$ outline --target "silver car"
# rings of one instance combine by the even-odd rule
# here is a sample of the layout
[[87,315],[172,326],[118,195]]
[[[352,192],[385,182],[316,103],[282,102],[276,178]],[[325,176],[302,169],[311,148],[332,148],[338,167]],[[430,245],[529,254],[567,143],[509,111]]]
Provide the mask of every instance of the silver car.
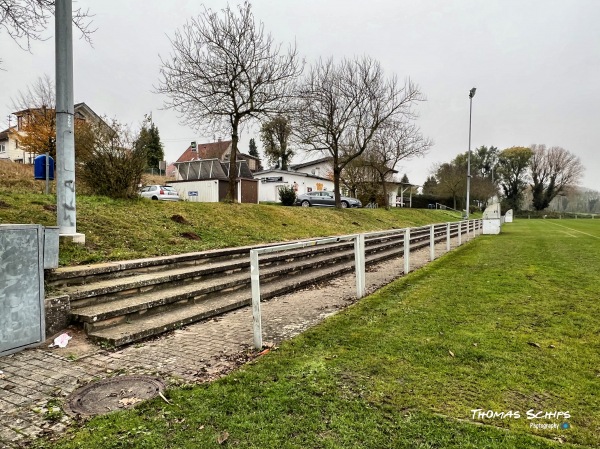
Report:
[[177,201],[181,200],[177,192],[173,187],[161,185],[150,185],[142,188],[139,192],[139,196],[153,200]]
[[[305,207],[316,206],[331,207],[335,207],[335,200],[334,193],[330,191],[314,191],[298,195],[295,202],[295,205],[299,205]],[[358,199],[349,197],[341,196],[341,208],[358,207],[359,209],[363,205]]]

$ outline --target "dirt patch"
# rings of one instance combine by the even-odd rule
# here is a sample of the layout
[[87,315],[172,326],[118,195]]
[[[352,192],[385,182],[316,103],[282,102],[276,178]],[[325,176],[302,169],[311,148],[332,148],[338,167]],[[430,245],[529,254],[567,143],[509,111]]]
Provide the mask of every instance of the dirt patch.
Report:
[[201,240],[201,237],[196,234],[197,233],[191,232],[185,232],[180,234],[181,236],[181,237],[192,240]]
[[7,203],[5,202],[0,200],[0,208],[10,208],[11,206]]
[[[102,348],[92,343],[88,340],[87,336],[83,330],[75,327],[71,326],[57,333],[45,341],[41,349],[68,360],[74,361],[90,355],[95,354],[102,350]],[[71,338],[65,348],[54,347],[50,349],[50,345],[53,343],[54,339],[63,333],[67,333]]]
[[56,212],[57,208],[57,206],[55,205],[45,205],[43,206],[44,210],[45,210],[53,212]]
[[181,215],[177,214],[171,216],[171,220],[177,223],[182,224],[189,224],[189,223],[186,218]]

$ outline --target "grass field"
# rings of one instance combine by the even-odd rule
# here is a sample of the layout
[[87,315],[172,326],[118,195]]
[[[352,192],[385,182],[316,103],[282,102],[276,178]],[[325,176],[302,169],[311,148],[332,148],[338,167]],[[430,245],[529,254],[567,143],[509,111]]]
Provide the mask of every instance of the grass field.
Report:
[[[37,446],[59,448],[204,448],[228,446],[247,448],[535,448],[600,446],[600,318],[598,302],[600,259],[600,220],[521,220],[504,226],[502,235],[481,237],[383,289],[249,365],[212,384],[167,391],[171,406],[160,399],[141,404],[137,409],[96,418],[55,443],[39,441]],[[477,418],[472,410],[505,414],[504,418]],[[569,429],[535,429],[533,425],[569,423]],[[568,412],[569,416],[542,417],[544,413]],[[527,420],[527,411],[541,417]]]
[[[104,197],[80,195],[77,200],[77,229],[87,237],[85,246],[69,243],[60,243],[60,265],[70,265],[175,254],[219,248],[371,231],[422,225],[432,223],[459,220],[459,215],[443,211],[415,209],[367,209],[335,210],[324,208],[285,207],[277,205],[172,202],[152,201],[143,199],[125,200],[115,200]],[[34,223],[50,226],[56,225],[55,196],[29,193],[8,192],[0,187],[0,223]]]

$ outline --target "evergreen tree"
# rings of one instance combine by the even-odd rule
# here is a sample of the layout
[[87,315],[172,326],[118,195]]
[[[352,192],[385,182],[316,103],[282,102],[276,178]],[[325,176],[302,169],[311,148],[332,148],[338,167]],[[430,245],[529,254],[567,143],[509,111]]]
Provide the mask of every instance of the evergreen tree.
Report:
[[[135,144],[136,150],[144,149],[146,156],[148,168],[157,169],[159,168],[159,162],[164,160],[164,151],[163,146],[160,140],[159,131],[157,127],[148,118],[147,122],[143,124]],[[146,126],[148,121],[150,122],[150,127]]]
[[249,155],[253,156],[257,158],[260,158],[256,144],[254,138],[251,138],[249,144]]

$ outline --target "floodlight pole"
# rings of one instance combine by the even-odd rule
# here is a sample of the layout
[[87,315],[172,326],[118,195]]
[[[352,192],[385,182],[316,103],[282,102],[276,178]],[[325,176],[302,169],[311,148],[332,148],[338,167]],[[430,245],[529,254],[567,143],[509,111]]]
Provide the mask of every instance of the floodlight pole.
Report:
[[468,156],[467,179],[466,206],[466,219],[469,220],[470,210],[470,188],[471,170],[470,166],[471,166],[470,162],[471,156],[471,133],[472,111],[472,100],[476,91],[475,87],[470,90],[469,94],[470,102],[469,128],[469,133]]
[[68,236],[81,243],[86,238],[81,234],[77,234],[76,227],[75,174],[74,129],[73,62],[72,27],[72,0],[57,0],[55,8],[55,29],[56,95],[56,134],[57,212],[57,221],[60,236]]

